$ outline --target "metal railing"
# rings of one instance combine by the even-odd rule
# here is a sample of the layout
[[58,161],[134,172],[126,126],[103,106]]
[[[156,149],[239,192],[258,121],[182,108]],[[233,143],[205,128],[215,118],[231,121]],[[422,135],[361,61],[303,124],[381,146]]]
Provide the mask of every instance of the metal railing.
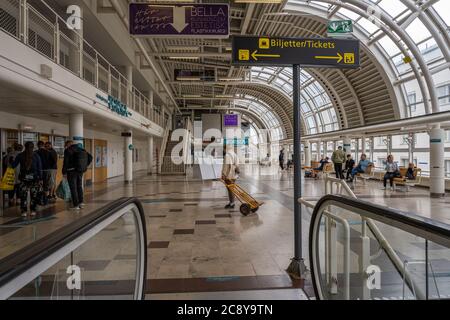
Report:
[[[337,248],[337,224],[341,224],[344,228],[343,233],[345,235],[343,240],[344,254],[343,264],[344,272],[343,288],[344,292],[343,299],[350,299],[350,226],[347,220],[331,212],[330,208],[326,208],[322,214],[326,217],[325,226],[325,240],[326,244],[325,249],[325,271],[329,292],[333,294],[337,294],[337,260],[336,256]],[[372,232],[375,238],[386,253],[388,257],[398,270],[402,269],[403,262],[398,256],[377,226],[371,219],[365,218],[361,218],[361,246],[362,250],[360,260],[360,272],[362,273],[367,269],[370,253],[368,233],[368,229]],[[353,199],[358,199],[355,194],[345,181],[330,176],[325,173],[325,195],[331,195],[336,194],[340,195],[344,194]],[[407,270],[403,270],[403,276],[409,288],[416,288]],[[316,205],[305,199],[301,198],[297,200],[306,207],[314,209]],[[367,298],[369,292],[363,288],[363,298]],[[417,296],[423,299],[423,293],[417,289]]]
[[[446,299],[450,291],[449,278],[450,263],[442,264],[442,258],[450,253],[450,226],[434,220],[345,196],[327,195],[320,199],[314,207],[310,225],[309,240],[311,270],[315,293],[318,299]],[[329,228],[337,216],[344,229]],[[402,260],[394,261],[389,251],[402,256]],[[412,265],[423,265],[425,270],[412,270]],[[344,254],[339,255],[336,249],[344,246]],[[372,243],[373,239],[378,242],[379,249]],[[378,229],[383,229],[384,237]],[[351,249],[352,259],[348,257]]]
[[163,112],[157,111],[157,106],[152,105],[152,101],[129,82],[126,77],[91,45],[76,30],[72,30],[67,26],[67,22],[43,1],[38,9],[23,0],[1,0],[0,5],[0,29],[27,45],[56,63],[102,91],[118,100],[132,110],[164,128],[164,117]]
[[[4,256],[0,257],[0,300],[7,299],[67,300],[82,299],[133,299],[138,300],[145,299],[147,274],[147,238],[145,213],[139,200],[135,198],[120,198],[73,221],[38,239],[33,239]],[[108,262],[101,274],[87,267],[91,263],[95,263],[100,258]],[[26,232],[13,230],[8,236],[12,239],[23,239]],[[127,261],[118,267],[116,257],[121,257]]]

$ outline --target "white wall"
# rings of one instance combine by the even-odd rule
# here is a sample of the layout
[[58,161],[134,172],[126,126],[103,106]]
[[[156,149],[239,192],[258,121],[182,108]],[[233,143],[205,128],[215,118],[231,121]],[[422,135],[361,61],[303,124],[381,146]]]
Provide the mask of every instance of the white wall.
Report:
[[[108,178],[124,175],[124,138],[119,135],[121,134],[113,134],[85,129],[84,132],[84,138],[89,139],[107,140],[108,158]],[[57,135],[58,136],[69,136],[69,129],[68,125],[38,119],[19,115],[0,112],[0,128],[5,129],[12,129],[17,130],[20,124],[34,125],[34,132]],[[143,140],[134,139],[133,144],[139,151],[139,162],[134,163],[134,171],[141,170],[145,170],[147,167],[147,142]]]

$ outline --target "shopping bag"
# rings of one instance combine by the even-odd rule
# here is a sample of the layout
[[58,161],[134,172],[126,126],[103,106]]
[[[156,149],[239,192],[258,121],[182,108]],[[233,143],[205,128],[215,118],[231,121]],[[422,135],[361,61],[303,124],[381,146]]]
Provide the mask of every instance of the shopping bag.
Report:
[[57,188],[56,193],[57,197],[67,202],[71,200],[71,195],[69,185],[67,179],[64,178],[60,183]]
[[13,168],[9,167],[6,171],[4,175],[0,184],[0,188],[1,190],[10,191],[14,190],[15,176],[15,171]]

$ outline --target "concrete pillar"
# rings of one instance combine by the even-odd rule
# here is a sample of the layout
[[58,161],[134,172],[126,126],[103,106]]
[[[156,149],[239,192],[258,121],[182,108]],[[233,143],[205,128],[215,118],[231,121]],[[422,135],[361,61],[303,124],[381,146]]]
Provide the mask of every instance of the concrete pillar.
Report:
[[133,67],[131,66],[126,66],[127,85],[127,98],[126,100],[122,98],[123,101],[127,101],[127,104],[130,108],[132,105],[132,101],[133,97],[132,93],[133,83]]
[[445,153],[444,143],[445,131],[439,127],[431,129],[430,134],[430,196],[434,198],[445,197],[445,163],[444,159]]
[[[71,40],[78,46],[76,48],[72,43],[69,47],[69,69],[71,70],[83,78],[83,48],[84,44],[83,39],[83,20],[82,18],[79,24],[74,31],[69,31]],[[83,17],[83,12],[80,6],[80,16]]]
[[130,129],[127,133],[126,137],[125,135],[124,142],[125,153],[124,166],[124,170],[125,182],[129,183],[132,182],[133,178],[133,147],[132,132]]
[[414,157],[413,153],[415,146],[415,135],[414,133],[410,133],[408,136],[408,162],[410,163],[414,163]]
[[82,147],[84,144],[84,135],[83,114],[70,114],[69,121],[69,138],[74,141],[74,143],[80,144]]
[[305,162],[305,166],[311,166],[311,143],[308,141],[307,140],[304,144]]
[[373,156],[374,158],[374,137],[371,137],[370,140],[370,151],[369,158],[370,158],[369,160],[373,162],[374,161]]
[[347,154],[351,154],[351,151],[352,141],[350,137],[344,137],[343,142],[343,148],[345,153]]
[[153,172],[153,167],[154,159],[153,152],[154,144],[154,140],[153,136],[149,136],[148,139],[148,156],[147,163],[148,161],[147,167],[147,171],[150,176]]

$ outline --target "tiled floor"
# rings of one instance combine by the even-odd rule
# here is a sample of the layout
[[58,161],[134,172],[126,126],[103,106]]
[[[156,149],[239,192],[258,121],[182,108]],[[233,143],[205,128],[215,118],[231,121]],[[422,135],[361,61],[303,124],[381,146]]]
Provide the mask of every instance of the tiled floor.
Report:
[[[285,271],[293,255],[293,205],[294,201],[292,174],[287,172],[271,174],[257,167],[247,167],[239,183],[264,204],[255,215],[242,216],[238,209],[224,209],[227,199],[224,186],[219,181],[198,181],[185,176],[139,176],[132,185],[125,185],[117,179],[89,190],[88,205],[84,213],[75,214],[66,211],[62,203],[46,209],[45,214],[32,221],[19,219],[16,212],[8,212],[5,218],[0,219],[0,258],[42,236],[113,200],[123,196],[135,196],[141,200],[146,214],[148,238],[148,291],[151,299],[167,297],[169,293],[192,292],[187,295],[170,296],[175,298],[196,296],[193,292],[206,292],[294,288],[301,285],[290,280]],[[413,188],[410,193],[382,191],[379,182],[353,185],[353,189],[360,199],[416,213],[449,223],[450,202],[449,198],[429,199],[426,189]],[[113,281],[118,270],[133,263],[132,251],[125,246],[117,246],[99,254],[100,247],[97,251],[85,254],[81,263],[87,271],[103,273],[98,280]],[[304,199],[316,200],[324,194],[324,183],[320,180],[303,180],[302,187]],[[308,248],[307,243],[310,211],[303,210],[303,251],[307,256]],[[130,279],[124,271],[122,280]],[[358,257],[353,253],[352,260]],[[416,242],[415,248],[421,247]]]

